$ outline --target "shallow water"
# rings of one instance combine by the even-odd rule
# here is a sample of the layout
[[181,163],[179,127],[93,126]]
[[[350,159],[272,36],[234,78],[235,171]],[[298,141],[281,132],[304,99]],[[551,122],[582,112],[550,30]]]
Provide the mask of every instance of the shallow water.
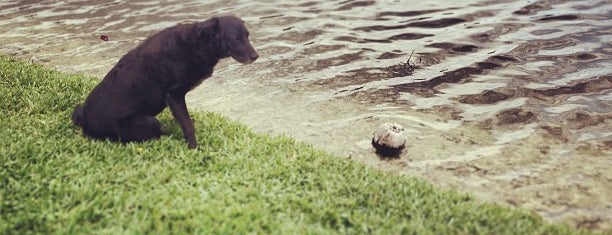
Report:
[[[285,134],[327,150],[384,169],[426,178],[437,185],[469,192],[483,199],[529,209],[552,221],[560,221],[591,229],[612,229],[612,53],[612,4],[608,1],[391,1],[181,1],[180,5],[162,1],[32,1],[28,4],[5,0],[0,3],[0,52],[42,63],[63,71],[83,73],[102,77],[122,55],[152,33],[180,22],[203,20],[213,15],[231,13],[245,19],[251,32],[251,41],[260,54],[260,60],[246,67],[228,59],[218,64],[214,76],[188,95],[189,107],[219,112],[264,133]],[[387,159],[378,157],[369,143],[372,133],[382,122],[398,122],[407,128],[409,145],[401,158]],[[109,36],[109,41],[100,40],[101,35]]]

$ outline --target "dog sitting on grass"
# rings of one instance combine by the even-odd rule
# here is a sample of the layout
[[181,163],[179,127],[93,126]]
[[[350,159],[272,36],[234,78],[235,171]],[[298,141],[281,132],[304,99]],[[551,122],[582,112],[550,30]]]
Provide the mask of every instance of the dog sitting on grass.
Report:
[[174,118],[179,124],[190,149],[197,146],[193,122],[189,115],[185,101],[185,95],[213,73],[213,68],[221,58],[231,57],[243,64],[253,63],[259,56],[248,40],[249,33],[241,19],[233,16],[221,16],[202,22],[183,24],[168,28],[150,37],[121,58],[98,85],[91,91],[84,104],[77,104],[72,115],[73,123],[82,128],[84,135],[97,139],[108,139],[121,142],[143,141],[158,138],[163,134],[160,123],[156,117],[168,105]]

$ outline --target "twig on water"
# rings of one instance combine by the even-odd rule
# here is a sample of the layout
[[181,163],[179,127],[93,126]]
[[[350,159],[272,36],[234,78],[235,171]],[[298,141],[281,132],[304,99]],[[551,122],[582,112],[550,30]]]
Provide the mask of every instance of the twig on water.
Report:
[[410,54],[406,64],[409,66],[411,66],[410,63],[411,58],[414,52],[414,48],[411,52],[411,54]]
[[387,67],[386,69],[388,72],[390,77],[402,77],[406,76],[411,75],[416,68],[416,64],[411,64],[410,61],[414,52],[414,50],[412,50],[407,61],[405,62],[401,62],[398,64]]

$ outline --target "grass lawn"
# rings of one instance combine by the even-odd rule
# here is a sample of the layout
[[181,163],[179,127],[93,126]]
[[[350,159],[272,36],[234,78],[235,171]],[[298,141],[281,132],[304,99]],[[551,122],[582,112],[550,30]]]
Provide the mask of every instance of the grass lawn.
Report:
[[193,112],[199,145],[198,150],[189,150],[178,126],[166,110],[160,117],[164,129],[174,134],[143,143],[122,144],[86,139],[70,121],[70,115],[75,104],[81,102],[99,79],[62,73],[0,55],[0,225],[0,234],[240,234],[248,233],[269,234],[334,234],[338,233],[411,234],[579,234],[588,232],[575,230],[563,225],[552,225],[529,213],[476,201],[467,195],[440,190],[421,180],[378,171],[347,159],[336,157],[285,137],[273,137],[254,133],[244,126],[214,113]]

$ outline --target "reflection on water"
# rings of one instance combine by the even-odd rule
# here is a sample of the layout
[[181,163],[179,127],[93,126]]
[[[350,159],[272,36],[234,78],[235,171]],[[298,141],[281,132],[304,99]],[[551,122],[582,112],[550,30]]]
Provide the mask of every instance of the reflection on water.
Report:
[[[375,1],[183,1],[179,4],[162,1],[37,1],[0,1],[0,52],[46,64],[65,71],[84,73],[102,77],[119,57],[154,32],[180,22],[202,20],[217,14],[236,14],[246,21],[252,34],[252,42],[261,55],[257,63],[245,67],[226,59],[218,66],[215,75],[188,96],[191,107],[219,112],[246,123],[257,131],[278,134],[284,133],[327,150],[382,168],[427,178],[438,185],[468,191],[484,199],[530,209],[551,220],[568,222],[580,227],[610,230],[612,221],[612,113],[612,8],[606,1],[428,1],[407,3],[397,0]],[[381,122],[396,122],[406,126],[410,144],[401,159],[379,159],[369,144],[372,132]],[[100,40],[100,35],[108,35],[109,41]]]

